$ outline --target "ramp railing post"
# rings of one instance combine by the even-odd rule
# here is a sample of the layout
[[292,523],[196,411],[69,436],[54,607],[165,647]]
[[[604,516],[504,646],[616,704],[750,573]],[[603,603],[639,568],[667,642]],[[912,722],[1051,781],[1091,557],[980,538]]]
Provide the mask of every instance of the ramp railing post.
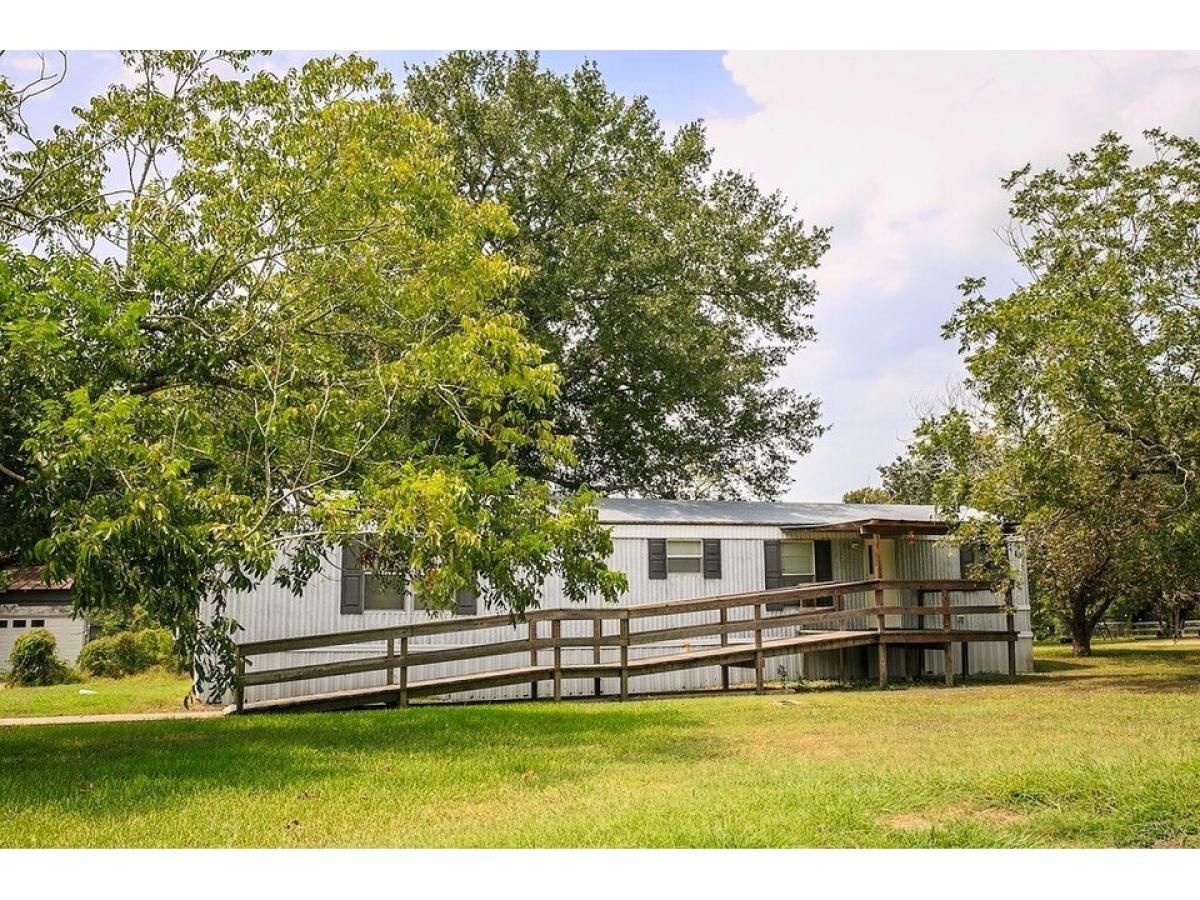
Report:
[[628,656],[630,633],[628,611],[624,610],[620,619],[620,698],[623,702],[628,699],[628,666],[629,660]]
[[389,664],[386,669],[386,685],[393,685],[395,680],[395,668],[390,663],[395,657],[395,638],[388,638],[386,645],[386,656],[389,661]]
[[245,689],[244,684],[245,668],[246,664],[245,657],[240,651],[238,653],[235,672],[235,708],[237,713],[242,713],[244,709]]
[[[538,629],[538,623],[536,619],[528,617],[527,622],[530,647],[530,666],[536,668],[538,665],[537,635]],[[530,697],[534,700],[538,699],[538,681],[536,675],[530,683]]]
[[1008,674],[1009,680],[1015,682],[1017,673],[1016,664],[1015,609],[1013,603],[1013,593],[1011,585],[1006,591],[1005,597],[1006,611],[1006,629],[1008,633],[1006,637]]
[[886,629],[886,616],[884,612],[884,590],[876,589],[874,593],[874,598],[877,611],[878,658],[878,683],[880,688],[886,688],[888,684],[887,653],[887,646],[884,642],[884,633]]
[[[593,622],[593,638],[594,642],[593,653],[593,660],[594,664],[599,665],[602,660],[602,655],[603,619],[598,617]],[[602,695],[602,688],[601,679],[597,677],[594,680],[593,690],[594,696],[599,697]]]
[[408,636],[402,636],[400,640],[400,706],[405,709],[408,705]]
[[561,619],[555,618],[551,624],[551,636],[553,644],[553,699],[561,702],[562,682],[561,634]]
[[[728,622],[728,613],[726,607],[721,607],[719,611],[719,623],[721,627],[719,638],[720,646],[724,647],[728,645],[728,634],[724,629]],[[720,667],[721,679],[721,687],[723,691],[728,691],[730,686],[729,667],[727,664]]]
[[763,641],[762,636],[763,625],[762,620],[762,604],[757,602],[753,606],[755,654],[755,692],[761,694],[765,692],[764,681],[764,656],[762,650]]
[[[940,596],[942,612],[942,628],[945,636],[949,639],[952,629],[952,622],[949,591],[943,588],[940,592]],[[952,643],[947,639],[943,646],[943,660],[945,683],[946,687],[954,687],[954,676],[952,650]]]

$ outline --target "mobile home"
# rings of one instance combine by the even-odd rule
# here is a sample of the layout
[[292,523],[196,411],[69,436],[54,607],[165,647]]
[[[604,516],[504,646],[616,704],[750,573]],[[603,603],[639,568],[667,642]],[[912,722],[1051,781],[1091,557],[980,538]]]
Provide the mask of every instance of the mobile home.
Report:
[[[600,521],[611,529],[614,547],[608,565],[627,574],[628,589],[618,602],[625,605],[743,593],[791,586],[881,578],[885,580],[963,579],[964,553],[939,536],[946,529],[930,506],[608,499],[599,506]],[[267,578],[253,589],[230,596],[226,612],[243,627],[235,638],[241,643],[405,625],[428,621],[434,616],[415,607],[411,595],[393,589],[357,565],[347,553],[333,553],[298,596]],[[873,653],[822,651],[772,658],[769,678],[792,679],[873,678],[877,665]],[[382,686],[385,673],[373,671],[253,687],[251,701]],[[1008,551],[1018,578],[1012,594],[1017,632],[1016,665],[1019,672],[1032,670],[1032,635],[1021,543],[1014,537]],[[307,666],[381,653],[381,647],[362,643],[273,654],[255,661],[262,668]],[[640,693],[691,691],[721,686],[719,666],[641,676],[632,689]],[[956,645],[952,665],[965,673],[1005,673],[1007,646],[999,642],[970,644]],[[943,656],[894,646],[888,650],[887,671],[900,677],[941,673]],[[445,649],[459,642],[490,643],[513,639],[512,625],[464,633],[433,634],[419,638],[411,649]],[[499,666],[525,664],[516,653],[510,661],[470,659],[430,665],[416,677],[433,679],[467,674]],[[664,655],[694,649],[715,637],[632,647],[633,655]],[[496,699],[529,696],[528,684],[476,690],[457,695],[460,699]],[[569,607],[557,578],[544,585],[541,608]],[[474,595],[460,594],[453,615],[470,616],[486,613]],[[587,684],[566,682],[566,695],[591,693]],[[768,604],[767,615],[787,615],[789,603]],[[562,650],[583,660],[592,650],[581,647]],[[1004,627],[1004,615],[998,615],[979,627]],[[951,597],[951,604],[975,603],[965,595]],[[823,598],[800,601],[807,605],[820,604]],[[888,597],[888,605],[899,604],[901,597]]]

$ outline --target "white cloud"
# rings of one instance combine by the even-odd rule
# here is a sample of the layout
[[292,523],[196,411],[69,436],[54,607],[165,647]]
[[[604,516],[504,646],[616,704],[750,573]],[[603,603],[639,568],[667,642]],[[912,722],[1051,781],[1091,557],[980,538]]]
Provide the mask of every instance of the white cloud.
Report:
[[833,245],[817,274],[822,295],[815,312],[819,343],[802,351],[784,373],[786,382],[821,396],[832,430],[796,468],[790,496],[833,500],[848,488],[874,480],[876,466],[893,458],[914,422],[913,400],[938,396],[962,373],[953,349],[940,341],[938,327],[954,307],[956,282],[962,275],[987,274],[1003,278],[1012,272],[1008,251],[995,234],[1006,222],[1007,197],[998,184],[1004,175],[1030,161],[1037,167],[1060,164],[1068,153],[1089,147],[1104,130],[1116,129],[1132,139],[1151,126],[1195,134],[1200,124],[1200,54],[1185,53],[729,53],[725,68],[761,109],[747,117],[708,122],[718,164],[751,171],[764,187],[782,189],[809,222],[834,226]]

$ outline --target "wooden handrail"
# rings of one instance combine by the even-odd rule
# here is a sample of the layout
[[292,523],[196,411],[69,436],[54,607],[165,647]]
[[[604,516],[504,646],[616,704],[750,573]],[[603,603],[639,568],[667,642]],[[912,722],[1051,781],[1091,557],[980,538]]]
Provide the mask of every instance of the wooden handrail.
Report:
[[[248,642],[239,646],[235,694],[240,709],[245,687],[385,670],[388,686],[395,683],[395,670],[399,670],[401,704],[406,704],[409,669],[432,664],[496,656],[530,653],[531,670],[549,669],[556,699],[561,698],[561,683],[571,670],[588,668],[562,664],[563,648],[593,648],[592,669],[599,671],[601,647],[618,647],[621,662],[611,668],[620,676],[622,697],[628,695],[629,647],[702,637],[716,638],[726,648],[729,634],[750,634],[752,648],[759,648],[754,658],[756,687],[761,690],[763,632],[876,617],[876,628],[854,630],[877,633],[881,661],[886,662],[883,646],[891,642],[886,621],[887,615],[928,615],[935,607],[883,604],[883,592],[891,588],[941,593],[943,629],[921,629],[920,643],[929,643],[941,635],[948,645],[950,640],[996,640],[1010,642],[1010,669],[1015,670],[1011,650],[1015,634],[1011,595],[1002,604],[949,606],[949,592],[991,590],[987,582],[960,580],[869,580],[852,582],[822,583],[740,594],[621,607],[532,610],[523,618],[529,632],[526,637],[458,646],[409,648],[410,637],[468,632],[494,627],[517,626],[523,623],[509,615],[465,617],[362,630]],[[246,672],[250,656],[385,641],[386,653],[347,660]],[[635,631],[630,620],[710,611],[720,612],[719,621]],[[954,631],[952,616],[1006,615],[1005,631]],[[834,607],[797,608],[778,615],[763,615],[765,603],[793,602],[834,597]],[[594,624],[589,635],[563,635],[563,621],[589,621]],[[848,608],[843,600],[851,594],[874,595],[875,602]],[[618,634],[603,634],[602,622],[608,619],[619,620]],[[551,650],[553,666],[539,666],[538,653]],[[747,618],[732,618],[727,613],[736,607],[749,607]],[[550,637],[538,634],[538,623],[550,622]],[[531,682],[531,693],[536,697],[537,681]],[[886,682],[886,669],[881,666],[881,682]]]

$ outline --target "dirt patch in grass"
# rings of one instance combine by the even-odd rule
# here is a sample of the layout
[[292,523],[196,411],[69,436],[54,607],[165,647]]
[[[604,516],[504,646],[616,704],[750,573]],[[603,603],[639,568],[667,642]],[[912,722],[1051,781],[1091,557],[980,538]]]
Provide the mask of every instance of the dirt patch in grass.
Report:
[[959,803],[943,807],[882,817],[878,821],[880,825],[891,829],[910,832],[925,831],[950,825],[965,820],[996,827],[1007,827],[1028,819],[1029,815],[1013,810],[994,806],[980,807]]

